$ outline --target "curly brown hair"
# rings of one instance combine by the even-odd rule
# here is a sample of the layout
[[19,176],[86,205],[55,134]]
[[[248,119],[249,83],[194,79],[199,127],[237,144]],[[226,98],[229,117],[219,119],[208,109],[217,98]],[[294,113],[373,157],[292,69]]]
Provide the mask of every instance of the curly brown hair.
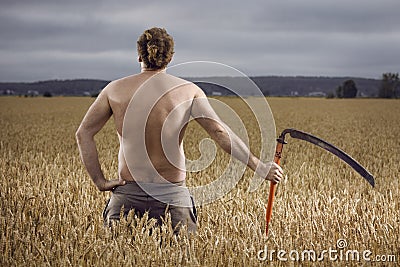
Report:
[[174,53],[174,43],[173,39],[167,32],[164,28],[159,28],[155,27],[145,31],[139,38],[137,42],[137,47],[138,53],[141,59],[145,63],[146,68],[151,69],[161,69],[166,67],[171,60]]

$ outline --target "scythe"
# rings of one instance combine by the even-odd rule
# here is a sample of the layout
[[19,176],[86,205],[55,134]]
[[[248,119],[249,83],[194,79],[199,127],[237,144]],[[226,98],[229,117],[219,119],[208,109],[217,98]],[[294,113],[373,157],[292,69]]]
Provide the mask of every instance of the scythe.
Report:
[[[283,145],[286,144],[285,139],[285,134],[290,134],[291,137],[309,142],[322,148],[332,153],[344,161],[349,165],[371,184],[373,188],[375,185],[374,177],[362,166],[355,160],[347,154],[338,148],[327,142],[319,138],[307,133],[298,130],[292,129],[285,129],[280,135],[277,140],[274,162],[280,165],[280,160],[282,155]],[[270,189],[267,206],[266,213],[266,235],[268,235],[269,224],[271,220],[272,213],[272,209],[275,193],[276,183],[271,181],[270,185]]]

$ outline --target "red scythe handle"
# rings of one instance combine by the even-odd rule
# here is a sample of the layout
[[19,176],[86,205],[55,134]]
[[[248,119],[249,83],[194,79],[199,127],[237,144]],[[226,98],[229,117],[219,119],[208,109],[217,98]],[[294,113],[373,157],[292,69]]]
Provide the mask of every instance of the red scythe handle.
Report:
[[[270,185],[270,189],[266,211],[266,234],[268,237],[269,224],[271,220],[273,203],[275,195],[276,185],[277,185],[275,182],[271,181]],[[277,139],[276,151],[275,152],[274,162],[280,166],[280,162],[283,146],[286,142],[281,137]]]

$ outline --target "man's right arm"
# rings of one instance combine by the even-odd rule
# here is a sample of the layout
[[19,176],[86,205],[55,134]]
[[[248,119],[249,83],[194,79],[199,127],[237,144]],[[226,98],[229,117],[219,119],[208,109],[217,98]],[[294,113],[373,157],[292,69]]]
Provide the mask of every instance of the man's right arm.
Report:
[[258,174],[261,177],[271,181],[278,182],[282,179],[283,172],[280,166],[272,162],[266,163],[261,162],[255,155],[253,155],[247,145],[225,124],[220,119],[211,106],[206,96],[202,90],[196,86],[196,94],[192,106],[191,114],[196,121],[205,129],[212,139],[216,141],[224,151],[228,153],[245,164]]
[[90,176],[94,183],[100,191],[110,190],[116,186],[124,184],[124,181],[119,179],[111,180],[106,180],[101,169],[98,154],[94,137],[102,128],[108,120],[112,114],[112,111],[108,101],[105,87],[90,107],[80,125],[76,133],[76,138],[81,157],[82,160]]

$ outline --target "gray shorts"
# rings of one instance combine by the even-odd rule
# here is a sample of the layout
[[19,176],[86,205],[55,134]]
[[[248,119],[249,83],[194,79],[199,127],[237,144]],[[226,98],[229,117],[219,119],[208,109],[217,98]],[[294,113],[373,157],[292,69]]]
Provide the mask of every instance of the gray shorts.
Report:
[[112,195],[107,204],[103,212],[103,218],[106,225],[109,225],[110,221],[120,219],[121,208],[124,207],[124,216],[127,216],[130,210],[134,210],[135,214],[141,217],[144,213],[148,212],[148,217],[157,219],[158,224],[161,225],[166,213],[170,213],[172,225],[175,233],[178,233],[181,225],[186,225],[189,232],[196,232],[197,228],[197,215],[193,199],[183,182],[172,184],[157,184],[147,183],[127,182],[125,185],[116,187],[112,192]]

